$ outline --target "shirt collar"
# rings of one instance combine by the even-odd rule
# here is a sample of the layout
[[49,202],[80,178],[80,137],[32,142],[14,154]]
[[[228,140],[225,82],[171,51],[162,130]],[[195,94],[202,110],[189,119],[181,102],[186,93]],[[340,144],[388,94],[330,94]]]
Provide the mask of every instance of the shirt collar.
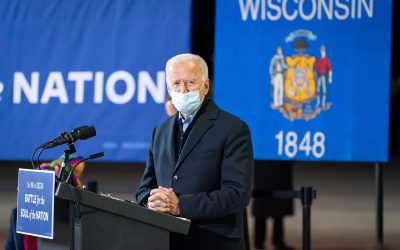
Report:
[[184,116],[183,118],[183,114],[182,116],[181,112],[179,112],[179,119],[181,120],[182,124],[189,124],[193,119],[199,110],[201,108],[199,107],[193,114],[188,116],[185,121]]

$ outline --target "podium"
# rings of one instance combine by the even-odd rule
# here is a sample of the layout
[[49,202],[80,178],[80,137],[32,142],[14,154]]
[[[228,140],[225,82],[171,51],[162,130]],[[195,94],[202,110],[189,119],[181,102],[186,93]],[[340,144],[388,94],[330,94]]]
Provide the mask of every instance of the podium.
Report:
[[[189,230],[190,220],[156,212],[133,203],[112,197],[98,194],[82,189],[70,187],[62,183],[55,198],[54,217],[54,239],[51,240],[42,238],[38,238],[38,249],[50,250],[67,249],[83,250],[90,249],[128,249],[151,250],[168,250],[170,246],[170,233],[177,233],[187,235]],[[76,207],[72,191],[75,192],[79,205],[81,217],[77,218]]]

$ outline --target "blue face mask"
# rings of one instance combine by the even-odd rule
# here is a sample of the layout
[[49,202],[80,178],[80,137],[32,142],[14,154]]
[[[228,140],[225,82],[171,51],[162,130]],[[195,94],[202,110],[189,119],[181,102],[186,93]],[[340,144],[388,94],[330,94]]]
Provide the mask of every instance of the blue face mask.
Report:
[[195,90],[197,91],[193,91],[185,93],[181,93],[173,91],[171,91],[171,101],[178,111],[186,115],[191,115],[200,107],[201,103],[200,94],[200,90]]

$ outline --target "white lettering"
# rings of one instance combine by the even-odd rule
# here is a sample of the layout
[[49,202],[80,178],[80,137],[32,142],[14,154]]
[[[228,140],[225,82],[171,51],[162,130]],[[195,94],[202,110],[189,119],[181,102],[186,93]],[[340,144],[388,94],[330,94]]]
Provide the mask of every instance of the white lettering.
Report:
[[40,102],[44,104],[48,103],[50,98],[59,98],[60,102],[64,104],[68,102],[68,98],[62,74],[61,72],[51,72],[47,80]]
[[304,12],[304,1],[306,0],[300,0],[299,10],[300,16],[301,16],[303,20],[312,20],[315,15],[316,11],[316,4],[315,0],[311,0],[312,6],[312,7],[311,11],[309,15],[306,15]]
[[[154,80],[148,71],[139,71],[137,84],[130,72],[120,70],[112,73],[107,78],[102,71],[93,72],[89,71],[72,71],[66,73],[67,77],[64,81],[62,72],[49,72],[48,76],[44,80],[44,86],[40,89],[40,77],[39,72],[32,72],[30,78],[21,72],[14,72],[13,97],[13,102],[17,104],[21,103],[25,97],[28,102],[34,104],[46,104],[52,100],[66,105],[72,99],[77,104],[84,103],[88,95],[92,98],[93,103],[99,104],[103,103],[105,98],[116,104],[124,104],[132,101],[137,88],[137,103],[143,104],[148,102],[149,98],[156,103],[164,103],[166,87],[165,80],[165,72],[158,71]],[[66,84],[72,84],[68,89]],[[93,97],[88,94],[92,93]],[[41,94],[40,90],[44,91]]]
[[83,103],[84,97],[84,85],[85,81],[92,81],[93,77],[93,73],[91,72],[84,71],[82,72],[69,72],[68,75],[68,80],[71,81],[75,81],[75,103]]
[[29,214],[28,209],[21,209],[20,212],[20,217],[23,218],[29,218]]
[[239,0],[240,8],[242,18],[243,22],[247,20],[249,11],[251,11],[251,16],[253,20],[256,20],[258,16],[258,11],[260,4],[260,0],[255,0],[256,2],[254,5],[253,0],[246,0],[246,4],[244,6],[243,0]]
[[276,15],[273,15],[270,10],[269,12],[268,10],[267,15],[268,19],[272,21],[276,21],[280,19],[282,14],[281,10],[278,5],[274,5],[272,2],[272,0],[268,0],[268,6],[270,9],[275,11],[276,13]]
[[254,21],[261,20],[276,21],[283,19],[290,21],[297,19],[306,20],[306,21],[314,19],[323,20],[321,19],[332,20],[361,19],[364,17],[369,18],[373,18],[374,6],[374,0],[238,0],[242,21],[246,21],[250,19]]
[[35,219],[44,221],[48,221],[49,216],[48,213],[49,212],[41,211],[36,211]]
[[147,93],[147,89],[149,93],[153,98],[156,103],[163,103],[165,98],[165,89],[166,85],[165,80],[165,73],[163,72],[158,72],[157,75],[157,86],[151,78],[148,72],[144,71],[140,71],[142,72],[139,72],[138,87],[138,103],[146,103]]
[[355,16],[356,8],[355,6],[356,2],[355,1],[357,0],[352,0],[351,7],[352,5],[351,10],[351,16],[354,20]]
[[370,19],[371,18],[373,17],[373,0],[369,0],[369,5],[367,5],[366,0],[359,0],[358,5],[358,18],[361,19],[362,15],[362,11],[361,9],[363,5],[365,11]]
[[[321,0],[319,1],[318,2],[318,19],[322,19],[322,13],[324,10],[325,16],[326,14],[327,19],[332,20],[333,18],[333,1],[331,0],[327,0],[329,1],[328,5],[325,0]],[[322,9],[323,7],[323,10]]]
[[[282,10],[284,18],[289,21],[290,21],[294,20],[297,16],[298,15],[298,11],[296,10],[295,9],[292,13],[292,15],[289,15],[286,8],[287,8],[287,1],[289,0],[283,0],[282,6]],[[297,4],[297,0],[293,0],[296,2]]]
[[29,194],[25,194],[24,198],[25,197],[24,201],[25,199],[25,203],[30,203],[30,196],[32,195]]
[[95,73],[95,82],[94,103],[102,103],[103,101],[103,97],[104,79],[104,73],[100,71]]
[[[134,94],[135,90],[135,82],[132,76],[129,72],[125,71],[117,71],[113,73],[112,73],[108,79],[106,83],[106,93],[110,101],[116,104],[124,104],[130,101]],[[125,83],[126,89],[124,93],[120,94],[116,93],[115,87],[118,82],[122,82]]]
[[262,0],[261,5],[262,3],[261,12],[261,19],[264,20],[266,19],[266,11],[265,11],[266,9],[266,5],[265,0]]
[[20,72],[16,72],[14,73],[13,98],[13,103],[17,103],[17,104],[21,103],[21,93],[23,92],[27,99],[29,103],[38,103],[39,83],[39,73],[37,72],[32,72],[31,75],[31,83],[29,83],[24,74],[25,73]]
[[340,0],[336,0],[336,6],[337,6],[339,10],[340,9],[344,11],[345,12],[341,15],[338,10],[335,10],[335,18],[337,18],[339,20],[344,20],[348,18],[349,16],[349,7],[346,5],[340,2]]

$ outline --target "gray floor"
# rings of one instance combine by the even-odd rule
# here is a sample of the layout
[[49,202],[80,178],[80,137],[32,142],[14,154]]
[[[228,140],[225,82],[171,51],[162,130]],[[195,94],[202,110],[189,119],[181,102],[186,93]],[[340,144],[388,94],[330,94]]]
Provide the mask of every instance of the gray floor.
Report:
[[[318,196],[312,205],[312,249],[376,249],[375,230],[375,193],[374,166],[370,164],[347,164],[331,163],[327,164],[315,163],[297,163],[294,168],[294,184],[296,189],[302,186],[313,186],[318,191]],[[100,164],[88,163],[82,181],[98,180],[100,191],[120,198],[132,200],[144,166],[140,164]],[[400,197],[399,193],[400,187],[400,162],[384,166],[384,178],[385,182],[384,191],[384,243],[385,249],[400,249]],[[18,167],[29,167],[28,163],[18,162],[1,162],[0,167],[0,249],[3,248],[9,221],[9,213],[12,207],[16,207],[16,191],[17,171]],[[287,244],[301,250],[302,238],[302,214],[300,201],[295,201],[296,206],[295,215],[285,220]],[[250,235],[253,236],[253,218],[249,215]],[[274,248],[268,244],[269,250]],[[272,222],[268,222],[269,228]]]

